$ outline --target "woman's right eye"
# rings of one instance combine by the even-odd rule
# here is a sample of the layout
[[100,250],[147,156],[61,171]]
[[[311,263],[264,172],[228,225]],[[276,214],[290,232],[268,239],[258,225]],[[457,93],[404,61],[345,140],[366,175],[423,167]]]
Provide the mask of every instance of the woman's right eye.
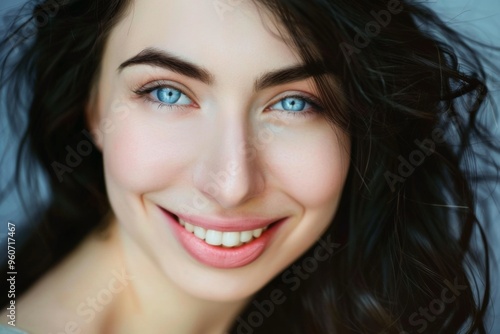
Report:
[[183,108],[194,104],[193,100],[188,97],[183,91],[161,82],[158,82],[152,85],[147,85],[134,91],[134,93],[141,97],[146,101],[154,104],[158,106],[158,108],[164,107],[173,108]]
[[185,94],[179,90],[172,87],[159,87],[149,91],[150,98],[162,105],[189,105],[194,102]]

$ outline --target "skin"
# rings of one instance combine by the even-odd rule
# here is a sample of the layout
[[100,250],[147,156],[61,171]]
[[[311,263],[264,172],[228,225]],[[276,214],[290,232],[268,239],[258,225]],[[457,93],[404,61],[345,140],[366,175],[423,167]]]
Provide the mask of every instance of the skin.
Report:
[[[230,11],[217,11],[212,0],[147,0],[133,3],[128,13],[114,28],[106,45],[100,73],[87,107],[87,116],[98,147],[102,151],[107,189],[114,214],[109,217],[111,224],[106,239],[94,234],[88,237],[77,250],[33,287],[18,303],[18,317],[21,328],[60,332],[69,321],[75,321],[83,332],[129,333],[159,332],[167,327],[171,333],[224,333],[254,294],[316,242],[328,226],[336,211],[349,165],[349,139],[341,130],[332,126],[318,113],[312,112],[303,117],[287,114],[279,103],[289,92],[319,98],[311,78],[253,91],[254,82],[261,74],[301,63],[295,52],[274,34],[276,30],[270,17],[251,2],[241,2]],[[252,263],[242,267],[230,269],[213,268],[200,263],[190,256],[167,228],[158,206],[180,213],[187,207],[200,216],[223,217],[240,216],[289,217],[264,253]],[[208,84],[163,68],[147,65],[136,65],[117,70],[122,63],[149,47],[167,51],[210,72],[214,82]],[[113,270],[124,270],[130,278],[125,286],[87,322],[75,310],[90,296],[96,296],[113,278]],[[160,80],[183,91],[192,103],[183,107],[161,108],[153,101],[154,93],[139,96],[133,91]],[[226,181],[213,188],[207,187],[219,173],[226,173]]]

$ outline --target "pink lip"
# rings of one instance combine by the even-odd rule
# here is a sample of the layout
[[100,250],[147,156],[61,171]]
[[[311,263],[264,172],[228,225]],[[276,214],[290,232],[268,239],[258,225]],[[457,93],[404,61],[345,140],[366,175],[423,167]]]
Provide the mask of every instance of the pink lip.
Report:
[[229,232],[233,231],[238,232],[258,229],[259,228],[263,228],[283,218],[264,219],[260,218],[252,218],[246,217],[227,219],[219,219],[204,217],[200,217],[192,215],[186,214],[181,214],[170,212],[185,221],[194,225],[208,229],[220,231],[225,232]]
[[[244,266],[256,260],[264,251],[268,246],[276,233],[287,219],[282,219],[263,232],[261,236],[239,247],[227,248],[220,246],[213,246],[198,238],[194,234],[189,232],[182,226],[178,222],[174,215],[161,207],[167,222],[177,239],[190,255],[200,262],[211,267],[230,269]],[[247,227],[242,230],[250,230],[255,229],[252,227]],[[264,226],[270,225],[266,223]],[[262,220],[259,222],[262,224]],[[260,228],[261,226],[255,228]]]

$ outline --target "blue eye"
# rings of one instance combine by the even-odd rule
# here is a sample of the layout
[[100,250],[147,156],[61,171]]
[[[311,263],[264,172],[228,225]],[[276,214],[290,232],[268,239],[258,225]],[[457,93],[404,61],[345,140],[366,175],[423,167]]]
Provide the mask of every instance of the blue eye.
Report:
[[274,109],[279,109],[279,107],[284,108],[281,110],[287,111],[291,111],[296,112],[303,111],[305,107],[308,103],[304,98],[298,97],[287,97],[281,100],[272,107]]
[[171,87],[160,87],[155,89],[151,90],[151,96],[156,100],[162,104],[169,105],[188,105],[192,103],[191,99],[190,99],[183,93],[179,90]]
[[314,98],[300,95],[291,95],[283,98],[269,108],[282,112],[291,116],[300,116],[307,117],[317,113],[321,113],[323,110],[321,103]]

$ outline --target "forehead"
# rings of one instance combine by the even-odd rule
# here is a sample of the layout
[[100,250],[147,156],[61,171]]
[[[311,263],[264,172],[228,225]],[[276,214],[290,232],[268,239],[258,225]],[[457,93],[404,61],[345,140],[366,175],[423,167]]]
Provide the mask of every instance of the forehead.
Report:
[[167,50],[214,71],[230,68],[241,72],[245,69],[262,70],[300,63],[296,54],[281,38],[276,27],[275,20],[270,13],[249,0],[230,1],[216,0],[134,0],[125,16],[113,29],[106,47],[106,54],[118,62],[123,61],[146,48],[151,47]]

